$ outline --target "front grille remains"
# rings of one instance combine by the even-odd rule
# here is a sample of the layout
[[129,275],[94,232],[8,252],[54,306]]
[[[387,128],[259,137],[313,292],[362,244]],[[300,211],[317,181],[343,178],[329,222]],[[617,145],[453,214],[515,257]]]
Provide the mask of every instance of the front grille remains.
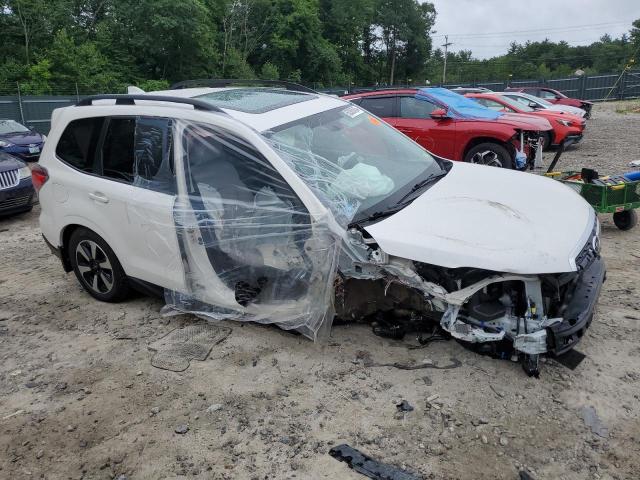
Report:
[[600,254],[600,247],[597,229],[597,225],[595,225],[589,238],[583,248],[577,256],[575,260],[578,271],[580,271],[588,267]]
[[16,170],[12,170],[0,172],[0,189],[5,189],[15,187],[19,182],[19,176],[17,168]]

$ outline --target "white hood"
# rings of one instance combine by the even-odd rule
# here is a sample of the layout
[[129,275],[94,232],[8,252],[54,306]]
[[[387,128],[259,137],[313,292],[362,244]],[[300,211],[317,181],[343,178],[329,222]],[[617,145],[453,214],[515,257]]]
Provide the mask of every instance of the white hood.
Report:
[[590,237],[595,221],[595,214],[591,206],[575,192],[558,181],[535,175],[492,167],[453,162],[453,167],[448,174],[401,211],[366,228],[382,249],[390,255],[450,268],[473,267],[496,271],[523,274],[559,273],[576,270],[575,258]]
[[572,114],[581,117],[585,117],[586,111],[580,108],[567,105],[558,104],[554,104],[546,108],[549,110]]

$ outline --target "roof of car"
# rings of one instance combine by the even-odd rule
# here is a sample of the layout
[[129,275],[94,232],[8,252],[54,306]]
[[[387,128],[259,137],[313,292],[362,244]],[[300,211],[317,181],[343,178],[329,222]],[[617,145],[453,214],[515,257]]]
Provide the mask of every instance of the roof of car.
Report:
[[286,123],[318,113],[345,105],[347,102],[334,96],[317,93],[310,93],[286,90],[278,88],[250,87],[241,87],[219,88],[198,87],[163,91],[149,92],[149,95],[167,96],[202,100],[219,108],[229,115],[259,131],[264,131]]

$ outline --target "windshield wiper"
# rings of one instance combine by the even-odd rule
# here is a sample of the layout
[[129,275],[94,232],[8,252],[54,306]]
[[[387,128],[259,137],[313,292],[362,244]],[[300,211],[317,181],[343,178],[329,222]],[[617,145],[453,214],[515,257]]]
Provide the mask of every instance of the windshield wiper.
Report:
[[439,178],[445,176],[448,172],[445,170],[439,171],[441,172],[431,174],[424,179],[415,184],[408,193],[403,196],[396,204],[402,204],[410,196],[417,191],[422,189],[426,186]]
[[406,206],[406,204],[397,204],[383,210],[375,212],[365,218],[353,222],[349,225],[349,229],[352,226],[361,224],[362,223],[376,220],[389,215],[396,213]]

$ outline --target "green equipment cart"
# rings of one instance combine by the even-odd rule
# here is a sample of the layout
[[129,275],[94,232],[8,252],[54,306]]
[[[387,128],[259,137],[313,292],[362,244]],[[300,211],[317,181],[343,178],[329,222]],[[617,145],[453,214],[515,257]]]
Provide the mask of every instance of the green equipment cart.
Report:
[[559,148],[545,175],[562,182],[577,192],[599,213],[612,213],[615,226],[622,230],[631,230],[637,223],[638,219],[636,209],[640,208],[640,180],[637,173],[630,173],[624,175],[600,176],[593,169],[583,168],[581,172],[573,171],[553,171],[566,147],[570,145],[570,142],[564,142]]

